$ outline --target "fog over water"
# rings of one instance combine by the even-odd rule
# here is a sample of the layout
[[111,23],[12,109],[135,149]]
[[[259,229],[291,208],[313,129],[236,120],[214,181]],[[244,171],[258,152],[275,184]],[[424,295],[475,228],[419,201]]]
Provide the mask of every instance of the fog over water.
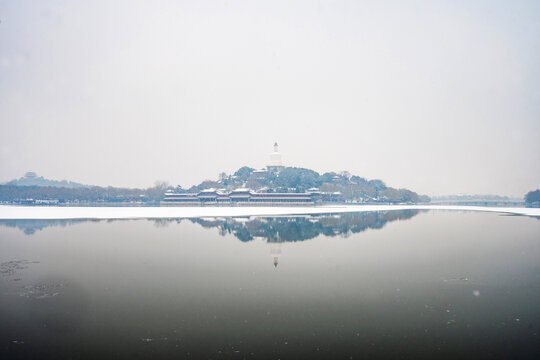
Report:
[[382,179],[390,186],[407,188],[432,195],[455,193],[491,193],[519,196],[539,186],[540,171],[540,5],[539,1],[411,2],[344,1],[332,2],[294,1],[249,2],[111,1],[59,1],[33,2],[0,0],[0,183],[19,177],[30,169],[48,178],[67,179],[87,184],[144,187],[160,180],[187,186],[243,166],[265,167],[273,142],[278,141],[286,165],[307,167],[321,172],[346,170],[364,177]]

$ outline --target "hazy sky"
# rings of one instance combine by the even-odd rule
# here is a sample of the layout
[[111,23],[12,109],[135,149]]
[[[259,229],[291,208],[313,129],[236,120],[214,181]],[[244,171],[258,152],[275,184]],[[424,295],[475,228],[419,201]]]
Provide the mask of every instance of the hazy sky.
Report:
[[310,168],[320,172],[346,170],[369,179],[380,178],[393,187],[404,187],[431,195],[457,193],[494,193],[519,196],[540,186],[540,1],[344,1],[94,1],[0,1],[0,183],[32,170],[45,177],[101,185],[150,187],[157,179],[187,186],[243,166],[265,167],[274,142],[279,142],[285,164]]

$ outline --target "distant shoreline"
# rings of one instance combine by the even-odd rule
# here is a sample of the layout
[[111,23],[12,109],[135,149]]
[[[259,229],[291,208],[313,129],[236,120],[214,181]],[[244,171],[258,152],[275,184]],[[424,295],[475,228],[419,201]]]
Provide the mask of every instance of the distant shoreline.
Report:
[[510,207],[460,206],[416,205],[349,205],[280,207],[276,206],[268,207],[203,207],[199,206],[193,207],[175,207],[171,206],[165,207],[75,207],[45,206],[24,206],[0,205],[0,219],[38,219],[43,220],[48,219],[52,220],[59,219],[145,219],[168,218],[195,218],[216,217],[283,216],[308,215],[335,214],[355,212],[407,210],[435,210],[458,211],[490,212],[540,217],[540,208]]

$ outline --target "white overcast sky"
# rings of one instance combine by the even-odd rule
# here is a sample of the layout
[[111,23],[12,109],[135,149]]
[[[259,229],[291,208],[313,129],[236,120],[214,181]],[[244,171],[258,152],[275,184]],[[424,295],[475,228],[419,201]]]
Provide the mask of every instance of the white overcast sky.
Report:
[[48,178],[71,180],[88,184],[139,187],[152,186],[157,179],[187,186],[245,166],[265,167],[274,141],[278,141],[286,165],[311,168],[320,172],[347,170],[362,177],[383,179],[390,186],[407,188],[431,195],[459,193],[492,193],[515,196],[540,187],[540,1],[310,1],[22,1],[0,0],[0,183],[10,180],[32,170]]

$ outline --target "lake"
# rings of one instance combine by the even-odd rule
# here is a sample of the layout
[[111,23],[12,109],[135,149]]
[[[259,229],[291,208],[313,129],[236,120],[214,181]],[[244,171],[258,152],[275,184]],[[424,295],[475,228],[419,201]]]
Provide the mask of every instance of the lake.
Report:
[[466,358],[540,358],[540,218],[477,212],[430,210],[401,210],[306,216],[127,220],[0,220],[0,358],[168,358],[249,359]]

